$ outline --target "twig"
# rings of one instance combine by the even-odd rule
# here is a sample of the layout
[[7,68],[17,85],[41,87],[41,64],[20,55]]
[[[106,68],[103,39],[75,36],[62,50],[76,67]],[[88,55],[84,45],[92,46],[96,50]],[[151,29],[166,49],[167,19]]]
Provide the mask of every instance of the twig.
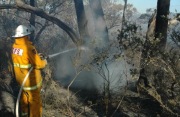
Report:
[[125,96],[124,94],[123,96],[119,103],[118,102],[118,107],[117,105],[116,109],[111,116],[112,117],[113,117],[116,112],[120,106]]

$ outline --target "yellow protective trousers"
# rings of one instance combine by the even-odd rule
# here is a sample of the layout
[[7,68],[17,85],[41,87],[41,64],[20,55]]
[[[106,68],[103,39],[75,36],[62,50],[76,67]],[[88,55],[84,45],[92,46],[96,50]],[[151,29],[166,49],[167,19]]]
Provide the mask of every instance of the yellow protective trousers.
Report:
[[20,113],[22,117],[42,117],[42,103],[40,93],[41,88],[37,88],[39,89],[28,91],[24,91],[24,89],[21,95],[20,105],[21,107],[21,113]]

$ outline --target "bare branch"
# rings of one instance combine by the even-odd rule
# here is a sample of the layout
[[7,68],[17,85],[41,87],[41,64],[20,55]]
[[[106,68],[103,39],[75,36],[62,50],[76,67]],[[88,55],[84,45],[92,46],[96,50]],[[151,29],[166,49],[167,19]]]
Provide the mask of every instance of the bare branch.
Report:
[[29,13],[33,13],[38,16],[47,20],[55,24],[64,30],[71,38],[73,42],[77,45],[79,39],[78,35],[74,32],[72,28],[71,28],[66,24],[59,19],[53,16],[48,14],[41,9],[39,8],[33,7],[22,2],[23,1],[17,0],[16,0],[16,4],[12,5],[6,5],[8,4],[2,5],[0,5],[0,9],[16,9],[28,12]]

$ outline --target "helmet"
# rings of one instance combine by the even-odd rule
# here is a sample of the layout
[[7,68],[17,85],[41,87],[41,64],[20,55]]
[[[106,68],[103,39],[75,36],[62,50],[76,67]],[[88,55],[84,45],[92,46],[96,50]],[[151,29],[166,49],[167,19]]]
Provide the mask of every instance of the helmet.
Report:
[[28,35],[32,34],[31,33],[31,30],[25,26],[24,25],[20,25],[16,28],[15,33],[15,35],[11,37],[22,37]]

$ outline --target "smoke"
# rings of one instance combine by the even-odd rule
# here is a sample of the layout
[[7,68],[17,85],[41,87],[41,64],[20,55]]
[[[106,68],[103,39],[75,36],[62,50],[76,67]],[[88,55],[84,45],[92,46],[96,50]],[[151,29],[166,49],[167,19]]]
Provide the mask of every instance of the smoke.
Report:
[[88,32],[90,36],[91,40],[86,40],[90,43],[88,44],[94,44],[92,45],[98,48],[103,48],[107,46],[107,38],[108,36],[106,31],[106,27],[105,27],[106,25],[104,21],[103,17],[98,16],[98,17],[94,14],[90,6],[91,5],[86,5],[85,11],[87,19],[87,24]]
[[[81,50],[75,49],[74,51],[70,51],[59,56],[58,57],[58,61],[56,65],[56,75],[55,73],[56,80],[58,80],[63,86],[67,87],[74,78],[76,79],[74,81],[70,88],[76,88],[92,90],[97,90],[102,91],[104,83],[105,83],[108,78],[110,84],[110,88],[113,90],[119,90],[126,85],[130,77],[129,70],[130,66],[128,65],[124,59],[117,60],[113,61],[105,62],[107,64],[102,64],[101,68],[98,66],[91,64],[93,55],[96,54],[93,50],[82,47],[83,51]],[[113,52],[110,53],[113,55]]]
[[[103,25],[102,19],[98,19],[97,18],[96,23],[94,23],[94,19],[91,11],[90,8],[86,8],[90,10],[86,10],[86,14],[88,21],[88,27],[89,33],[91,36],[91,41],[86,45],[90,48],[84,47],[79,48],[81,49],[75,49],[66,53],[61,54],[58,59],[58,61],[56,65],[56,72],[55,77],[56,75],[56,80],[60,81],[60,84],[64,85],[66,88],[70,83],[75,77],[75,79],[71,87],[72,88],[88,89],[92,90],[96,89],[97,90],[102,91],[104,83],[107,83],[107,78],[110,85],[110,89],[115,90],[119,89],[125,85],[126,85],[127,80],[130,76],[128,72],[129,71],[129,67],[125,61],[124,59],[123,59],[119,61],[111,61],[109,62],[105,60],[105,64],[104,64],[103,63],[101,68],[98,66],[91,64],[93,60],[93,56],[97,54],[97,53],[94,48],[100,48],[106,47],[106,43],[103,39],[105,34],[104,33],[104,27],[100,27]],[[109,54],[108,56],[112,57],[114,52],[114,50],[110,50]],[[98,24],[98,32],[95,28],[95,24]],[[99,32],[103,32],[103,34],[97,35]],[[106,67],[105,65],[106,63],[107,65]]]
[[[80,47],[80,49],[72,48],[74,49],[68,49],[74,51],[70,51],[59,56],[56,68],[56,76],[57,80],[59,80],[64,86],[68,86],[70,83],[76,76],[79,72],[79,74],[76,79],[73,83],[72,87],[77,87],[81,88],[83,87],[90,88],[94,87],[93,79],[94,77],[92,73],[87,70],[83,69],[84,70],[78,70],[78,67],[82,66],[80,65],[85,65],[85,64],[88,60],[88,55],[86,54],[90,52],[89,49],[88,49],[84,47]],[[81,54],[80,57],[78,54]],[[76,56],[78,55],[78,59]],[[79,53],[80,52],[82,53]]]
[[[94,20],[92,12],[89,6],[85,6],[87,7],[85,12],[88,20],[88,30],[91,37],[91,39],[87,40],[88,42],[87,47],[81,47],[81,49],[75,49],[66,53],[64,53],[59,56],[58,55],[58,60],[56,66],[56,75],[55,73],[56,80],[60,81],[60,84],[64,85],[65,87],[69,85],[74,78],[76,79],[74,81],[70,88],[90,89],[92,90],[97,89],[100,91],[102,91],[104,83],[107,83],[107,80],[110,84],[110,88],[113,90],[119,90],[126,85],[127,85],[128,80],[130,80],[131,76],[129,72],[129,70],[131,67],[126,61],[125,59],[113,60],[104,60],[104,62],[100,65],[91,64],[94,58],[93,57],[98,54],[96,50],[96,48],[103,49],[101,48],[107,47],[107,43],[104,39],[107,35],[105,31],[104,23],[101,18]],[[107,51],[108,55],[107,56],[112,59],[114,54],[119,53],[119,51],[116,47],[112,47],[114,48]],[[95,27],[99,27],[96,30]]]

